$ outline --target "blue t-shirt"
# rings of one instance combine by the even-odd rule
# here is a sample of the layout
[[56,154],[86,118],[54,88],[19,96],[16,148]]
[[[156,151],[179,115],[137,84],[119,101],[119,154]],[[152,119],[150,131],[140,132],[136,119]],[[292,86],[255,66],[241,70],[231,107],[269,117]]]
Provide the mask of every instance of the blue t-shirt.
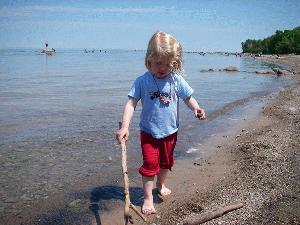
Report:
[[[193,92],[193,90],[185,80],[183,77],[175,73],[171,73],[164,78],[160,79],[154,76],[149,72],[147,72],[136,79],[128,95],[130,97],[134,98],[138,101],[141,100],[142,106],[142,110],[140,120],[140,129],[158,139],[166,137],[176,132],[179,126],[179,114],[178,110],[179,102],[179,98],[185,99],[191,96]],[[167,103],[164,103],[160,101],[161,96],[171,102]]]

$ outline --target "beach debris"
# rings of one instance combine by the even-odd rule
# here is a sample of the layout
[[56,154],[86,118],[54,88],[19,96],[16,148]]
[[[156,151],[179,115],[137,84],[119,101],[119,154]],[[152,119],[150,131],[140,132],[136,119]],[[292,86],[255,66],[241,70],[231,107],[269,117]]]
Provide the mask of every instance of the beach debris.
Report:
[[[121,143],[122,164],[122,168],[124,183],[124,196],[125,200],[124,213],[124,224],[127,225],[129,220],[130,223],[133,223],[132,217],[129,212],[130,208],[136,213],[145,221],[146,221],[146,219],[144,215],[137,209],[135,205],[132,204],[130,200],[129,189],[129,182],[127,164],[127,152],[126,148],[125,139],[123,139]],[[119,127],[121,127],[121,122],[119,122]]]
[[188,219],[184,221],[183,225],[197,225],[211,220],[222,216],[227,213],[232,211],[243,207],[243,203],[237,203],[239,204],[235,204],[219,208],[213,211],[208,211],[197,215],[191,219]]
[[200,150],[196,148],[190,148],[185,152],[188,153],[192,153]]
[[79,199],[77,199],[73,201],[68,204],[68,207],[75,208],[76,207],[80,207],[81,200]]

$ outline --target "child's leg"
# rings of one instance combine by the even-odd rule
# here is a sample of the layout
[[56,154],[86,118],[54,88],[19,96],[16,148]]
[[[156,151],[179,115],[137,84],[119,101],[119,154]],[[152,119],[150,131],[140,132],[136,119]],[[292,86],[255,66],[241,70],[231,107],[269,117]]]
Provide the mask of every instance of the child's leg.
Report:
[[157,186],[159,192],[162,196],[166,196],[170,194],[171,194],[171,190],[166,187],[165,184],[166,177],[169,169],[171,169],[174,164],[174,149],[176,145],[177,137],[177,133],[175,133],[161,140],[159,144],[160,169],[160,171],[157,175],[157,179],[156,188]]
[[166,196],[170,194],[171,194],[171,190],[166,187],[165,185],[165,181],[168,171],[168,169],[160,169],[160,171],[158,175],[157,174],[157,178],[156,187],[157,187],[159,192],[162,196]]
[[143,185],[144,195],[144,202],[142,208],[142,213],[146,215],[148,215],[156,213],[156,211],[154,207],[153,201],[153,197],[152,193],[154,177],[150,177],[142,176]]
[[141,133],[141,143],[143,158],[143,164],[140,168],[139,171],[142,176],[144,195],[144,202],[142,208],[142,213],[146,215],[149,215],[156,212],[155,208],[154,208],[152,191],[153,189],[153,183],[155,175],[158,174],[160,168],[159,167],[159,151],[157,147],[156,146],[156,140],[150,135],[146,133],[142,132]]

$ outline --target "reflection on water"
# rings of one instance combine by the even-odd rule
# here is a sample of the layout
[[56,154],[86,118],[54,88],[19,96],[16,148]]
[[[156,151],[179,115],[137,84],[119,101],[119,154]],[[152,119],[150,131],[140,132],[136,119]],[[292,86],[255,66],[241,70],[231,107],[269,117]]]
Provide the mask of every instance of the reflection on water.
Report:
[[[110,51],[87,54],[80,50],[58,50],[56,56],[35,55],[33,50],[1,50],[0,55],[0,157],[1,199],[14,198],[18,199],[21,195],[33,199],[47,198],[48,194],[55,193],[66,190],[74,183],[88,181],[88,177],[100,173],[102,180],[96,181],[102,186],[109,184],[116,179],[120,166],[119,146],[115,143],[115,135],[129,89],[134,79],[145,71],[144,64],[145,51]],[[179,140],[175,155],[178,157],[187,155],[186,151],[193,145],[197,145],[206,137],[225,128],[230,125],[230,120],[222,121],[223,116],[229,113],[233,113],[235,108],[249,103],[251,99],[260,97],[277,89],[290,81],[280,77],[255,75],[254,70],[267,68],[271,65],[258,62],[251,58],[244,58],[229,56],[185,54],[185,78],[195,90],[194,95],[202,107],[206,109],[208,119],[199,123],[182,103],[180,110],[180,116],[181,124]],[[136,111],[130,128],[131,134],[128,144],[128,158],[132,177],[138,176],[137,169],[140,163],[138,120],[141,108],[139,104]],[[224,68],[230,65],[238,67],[241,72],[231,73],[222,72],[200,73],[200,69],[217,68]],[[102,187],[99,193],[106,192]]]

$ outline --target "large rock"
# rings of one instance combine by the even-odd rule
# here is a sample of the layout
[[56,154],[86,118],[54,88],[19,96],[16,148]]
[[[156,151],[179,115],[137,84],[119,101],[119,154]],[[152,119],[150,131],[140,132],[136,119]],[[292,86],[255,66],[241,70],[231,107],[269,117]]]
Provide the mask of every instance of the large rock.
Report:
[[211,68],[209,69],[203,69],[199,71],[201,72],[213,72],[217,70]]
[[254,73],[261,74],[270,74],[275,75],[275,72],[274,71],[269,69],[264,69],[266,70],[259,70]]
[[224,69],[223,70],[223,71],[232,72],[238,72],[239,71],[237,67],[233,66],[229,66]]
[[278,76],[285,75],[293,75],[293,73],[286,70],[281,69],[277,68],[273,68],[273,70]]
[[237,72],[239,71],[237,67],[233,66],[229,66],[223,69],[212,69],[214,68],[204,69],[200,70],[200,72],[223,72],[221,71],[230,72]]

